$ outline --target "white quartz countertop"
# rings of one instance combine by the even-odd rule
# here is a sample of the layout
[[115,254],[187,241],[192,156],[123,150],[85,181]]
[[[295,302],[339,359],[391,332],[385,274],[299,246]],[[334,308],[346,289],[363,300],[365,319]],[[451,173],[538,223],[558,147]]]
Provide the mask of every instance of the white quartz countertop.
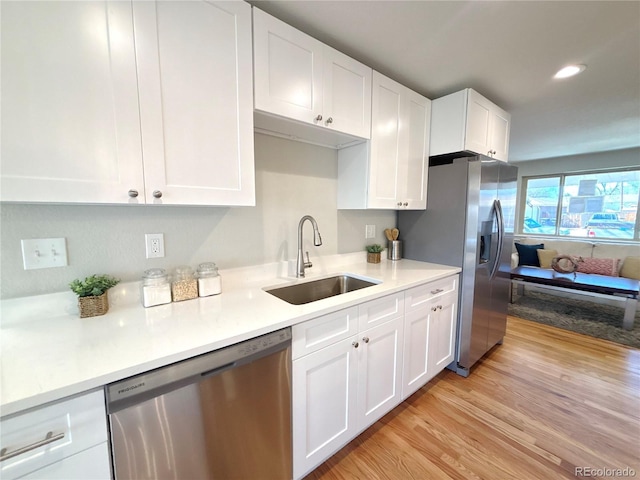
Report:
[[[77,312],[77,299],[71,292],[0,301],[0,415],[5,416],[72,395],[267,333],[334,311],[458,273],[459,268],[408,260],[392,261],[383,260],[380,264],[367,264],[365,252],[317,259],[305,279],[296,279],[288,275],[291,266],[287,262],[222,271],[222,294],[148,308],[141,307],[138,282],[119,285],[109,291],[110,309],[106,315],[80,319]],[[264,288],[326,277],[339,273],[349,273],[377,281],[377,285],[304,305],[292,305],[265,292]]]

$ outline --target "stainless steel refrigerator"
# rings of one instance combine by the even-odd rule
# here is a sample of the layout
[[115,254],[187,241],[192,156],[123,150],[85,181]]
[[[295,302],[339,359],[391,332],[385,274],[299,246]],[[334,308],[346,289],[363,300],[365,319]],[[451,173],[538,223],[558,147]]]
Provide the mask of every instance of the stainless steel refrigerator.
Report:
[[398,213],[398,226],[403,244],[405,258],[461,267],[458,328],[455,361],[448,367],[463,376],[468,376],[471,367],[495,345],[501,343],[505,333],[510,284],[510,259],[512,251],[516,195],[517,167],[482,156],[452,159],[435,157],[430,158],[427,197],[427,209],[423,211],[403,211]]

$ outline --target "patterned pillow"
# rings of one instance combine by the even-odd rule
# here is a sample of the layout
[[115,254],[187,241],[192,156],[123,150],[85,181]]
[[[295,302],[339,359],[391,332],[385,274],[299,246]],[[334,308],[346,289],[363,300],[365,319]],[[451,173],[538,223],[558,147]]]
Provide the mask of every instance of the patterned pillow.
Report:
[[578,263],[578,267],[577,271],[583,273],[595,274],[618,277],[619,264],[620,259],[608,258],[583,258],[583,261]]

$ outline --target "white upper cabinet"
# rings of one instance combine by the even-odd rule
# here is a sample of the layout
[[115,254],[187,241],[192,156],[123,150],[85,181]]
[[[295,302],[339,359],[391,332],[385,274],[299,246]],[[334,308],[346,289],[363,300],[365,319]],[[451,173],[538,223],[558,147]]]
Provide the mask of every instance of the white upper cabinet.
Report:
[[131,4],[124,2],[93,2],[1,2],[2,82],[1,129],[1,201],[111,203],[129,202],[128,190],[136,190],[144,197],[143,172]]
[[508,157],[509,138],[511,115],[472,89],[466,89],[432,101],[431,139],[430,156],[466,151],[488,156],[498,160],[507,161]]
[[366,66],[254,7],[253,12],[254,50],[254,86],[256,111],[318,127],[314,129],[302,129],[298,126],[275,119],[259,117],[256,121],[256,127],[287,135],[294,135],[300,139],[331,146],[354,143],[356,137],[363,139],[370,138],[371,114],[371,83],[372,69]]
[[372,134],[370,142],[364,145],[350,146],[339,151],[338,208],[347,209],[375,208],[380,209],[426,209],[428,160],[431,101],[402,85],[374,71],[373,80],[372,107]]
[[2,201],[45,202],[224,205],[255,205],[254,193],[251,8],[243,2],[94,2],[2,2]]
[[255,205],[252,82],[251,27],[251,7],[243,2],[169,2],[134,2],[135,39],[138,68],[146,198],[148,203],[213,205]]

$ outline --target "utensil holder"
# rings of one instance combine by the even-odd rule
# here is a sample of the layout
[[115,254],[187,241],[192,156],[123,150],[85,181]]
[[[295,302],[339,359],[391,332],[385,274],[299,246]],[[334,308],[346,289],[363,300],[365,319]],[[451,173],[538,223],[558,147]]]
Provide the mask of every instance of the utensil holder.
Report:
[[387,259],[394,261],[402,259],[402,241],[398,240],[392,240],[388,242],[387,255]]

